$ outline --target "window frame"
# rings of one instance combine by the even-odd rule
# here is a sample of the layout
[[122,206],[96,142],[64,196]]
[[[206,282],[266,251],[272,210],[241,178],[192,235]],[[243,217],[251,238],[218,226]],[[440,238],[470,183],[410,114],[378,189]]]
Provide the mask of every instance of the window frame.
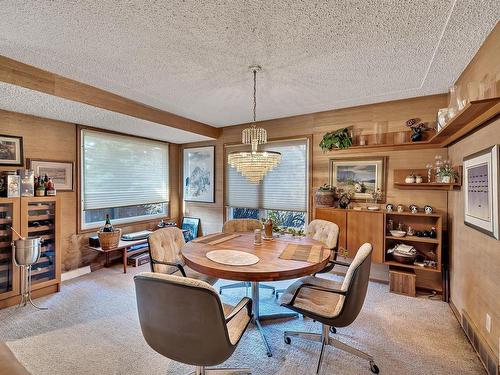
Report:
[[154,142],[163,143],[168,146],[167,150],[168,156],[168,192],[167,209],[165,214],[161,214],[138,216],[113,220],[113,226],[120,227],[130,226],[136,224],[144,224],[156,222],[160,219],[168,220],[171,219],[171,193],[172,189],[171,168],[171,143],[134,135],[119,132],[80,125],[77,125],[77,161],[79,170],[76,174],[77,178],[76,185],[77,183],[78,198],[76,207],[77,225],[77,234],[96,232],[94,231],[104,224],[104,220],[101,222],[97,222],[87,225],[85,222],[83,206],[83,170],[82,166],[83,158],[83,139],[82,135],[84,130],[87,130],[104,133],[137,138]]
[[[306,227],[312,218],[312,205],[311,196],[313,176],[312,175],[313,167],[312,163],[313,149],[312,144],[313,138],[313,134],[308,134],[304,135],[300,135],[284,137],[268,138],[268,143],[284,141],[302,140],[306,140],[307,148],[306,157],[307,155],[307,165],[306,170],[307,170],[306,193],[306,210],[305,214],[306,218]],[[223,222],[227,221],[229,216],[228,213],[230,206],[228,206],[226,194],[227,174],[226,170],[227,156],[230,151],[228,149],[232,146],[241,145],[241,142],[230,142],[224,143],[223,164],[222,168],[223,180]]]

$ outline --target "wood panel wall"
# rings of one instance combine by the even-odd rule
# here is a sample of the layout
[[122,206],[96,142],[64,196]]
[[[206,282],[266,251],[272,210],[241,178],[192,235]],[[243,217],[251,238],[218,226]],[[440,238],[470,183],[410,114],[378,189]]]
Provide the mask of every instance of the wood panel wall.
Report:
[[[290,138],[312,134],[312,188],[310,192],[311,208],[315,190],[323,184],[328,182],[328,163],[330,158],[336,158],[388,156],[387,197],[388,202],[407,205],[414,203],[422,207],[427,203],[446,214],[446,192],[436,191],[420,191],[416,192],[393,189],[394,169],[416,168],[424,168],[428,162],[432,162],[437,154],[447,157],[446,149],[434,149],[407,151],[374,152],[369,154],[359,152],[337,154],[333,151],[325,153],[319,147],[319,143],[325,133],[343,127],[352,126],[368,134],[374,134],[376,126],[381,126],[387,131],[406,131],[404,124],[407,119],[416,117],[425,122],[435,121],[437,109],[447,106],[447,96],[442,94],[343,109],[260,122],[259,125],[267,129],[269,138]],[[216,202],[212,204],[184,202],[184,214],[201,218],[202,229],[204,234],[221,230],[224,218],[224,196],[223,175],[225,166],[223,149],[225,144],[237,143],[241,142],[241,132],[248,124],[223,128],[221,137],[215,142],[201,142],[184,145],[183,148],[206,145],[216,145]]]
[[[31,158],[73,161],[75,166],[75,177],[78,173],[77,146],[77,128],[75,124],[41,118],[33,116],[0,110],[0,134],[23,136],[24,158]],[[57,192],[61,198],[62,214],[62,267],[63,271],[74,269],[86,265],[96,266],[102,262],[97,253],[86,249],[85,245],[89,242],[87,238],[95,233],[79,233],[77,226],[77,203],[78,199],[76,177],[74,181],[75,190],[71,192]],[[179,200],[179,145],[171,144],[169,148],[170,166],[170,211],[173,219],[178,220],[180,207]],[[122,226],[123,230],[127,232],[142,230],[150,227],[154,224],[150,222],[126,226]],[[14,170],[20,167],[12,167],[0,166],[0,171],[7,170]]]
[[[451,250],[451,300],[459,312],[466,311],[495,354],[499,353],[500,327],[500,241],[464,225],[464,190],[448,193]],[[497,25],[469,65],[456,82],[464,87],[469,82],[482,80],[487,74],[500,78],[500,25]],[[450,159],[457,164],[463,164],[463,157],[486,148],[495,144],[500,144],[500,118],[448,148]],[[492,331],[488,333],[485,326],[486,312],[492,317]]]

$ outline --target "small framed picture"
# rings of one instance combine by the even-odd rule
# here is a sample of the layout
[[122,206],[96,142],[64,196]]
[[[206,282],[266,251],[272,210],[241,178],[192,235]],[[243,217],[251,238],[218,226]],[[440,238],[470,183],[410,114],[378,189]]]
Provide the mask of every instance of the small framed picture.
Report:
[[215,171],[215,146],[205,146],[207,147],[188,148],[184,149],[183,158],[183,180],[184,200],[187,201],[197,202],[214,203],[215,199],[214,177]]
[[51,178],[55,185],[56,191],[73,191],[74,188],[73,183],[73,162],[69,161],[37,160],[39,159],[27,159],[27,166],[34,171],[35,176],[42,176],[46,175]]
[[0,165],[9,166],[23,166],[23,138],[18,136],[4,135],[0,135]]
[[184,237],[186,242],[188,242],[198,237],[199,226],[200,224],[200,219],[198,218],[188,217],[184,217],[182,223],[182,228]]
[[465,224],[497,239],[500,239],[499,206],[499,172],[499,154],[500,148],[498,144],[464,158],[464,188],[465,192],[464,213],[464,220]]

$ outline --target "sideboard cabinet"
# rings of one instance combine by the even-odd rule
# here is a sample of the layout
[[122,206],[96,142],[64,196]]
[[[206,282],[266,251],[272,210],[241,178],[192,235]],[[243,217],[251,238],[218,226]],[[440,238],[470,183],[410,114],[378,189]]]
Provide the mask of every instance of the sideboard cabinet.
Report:
[[347,258],[354,258],[360,246],[367,242],[373,245],[372,262],[377,263],[383,263],[384,257],[384,213],[381,211],[361,211],[348,209],[328,208],[316,208],[315,215],[315,219],[321,219],[333,222],[339,226],[340,232],[338,243],[338,247],[341,253],[345,250]]
[[34,298],[60,291],[61,273],[61,257],[60,222],[61,213],[60,200],[56,197],[49,197],[0,198],[0,308],[14,305],[20,302],[20,273],[14,262],[11,244],[12,240],[18,237],[11,231],[11,226],[24,237],[42,237],[42,253],[40,259],[32,268],[32,288]]

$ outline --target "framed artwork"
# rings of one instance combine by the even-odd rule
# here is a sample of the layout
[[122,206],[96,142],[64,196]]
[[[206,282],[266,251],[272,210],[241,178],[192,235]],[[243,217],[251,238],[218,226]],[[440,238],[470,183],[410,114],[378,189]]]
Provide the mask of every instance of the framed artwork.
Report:
[[198,237],[198,233],[200,221],[200,218],[184,217],[182,223],[182,227],[184,238],[186,242],[193,240],[193,239]]
[[44,176],[45,174],[53,180],[56,190],[61,191],[73,191],[73,162],[69,161],[55,161],[49,160],[27,159],[27,166],[34,171],[35,176]]
[[183,160],[183,183],[184,201],[215,203],[215,188],[214,184],[215,166],[215,146],[205,146],[207,147],[188,148],[184,149]]
[[384,193],[385,183],[385,171],[386,157],[378,158],[358,158],[330,159],[329,163],[330,185],[335,186],[337,190],[349,190],[354,191],[354,199],[359,200],[372,199],[372,193],[378,190]]
[[18,136],[4,135],[0,135],[0,165],[11,166],[23,166],[23,138]]
[[463,159],[464,163],[464,189],[465,193],[464,204],[464,219],[465,225],[472,227],[484,233],[497,239],[500,239],[499,206],[499,161],[500,145],[495,145],[477,153],[468,156]]

